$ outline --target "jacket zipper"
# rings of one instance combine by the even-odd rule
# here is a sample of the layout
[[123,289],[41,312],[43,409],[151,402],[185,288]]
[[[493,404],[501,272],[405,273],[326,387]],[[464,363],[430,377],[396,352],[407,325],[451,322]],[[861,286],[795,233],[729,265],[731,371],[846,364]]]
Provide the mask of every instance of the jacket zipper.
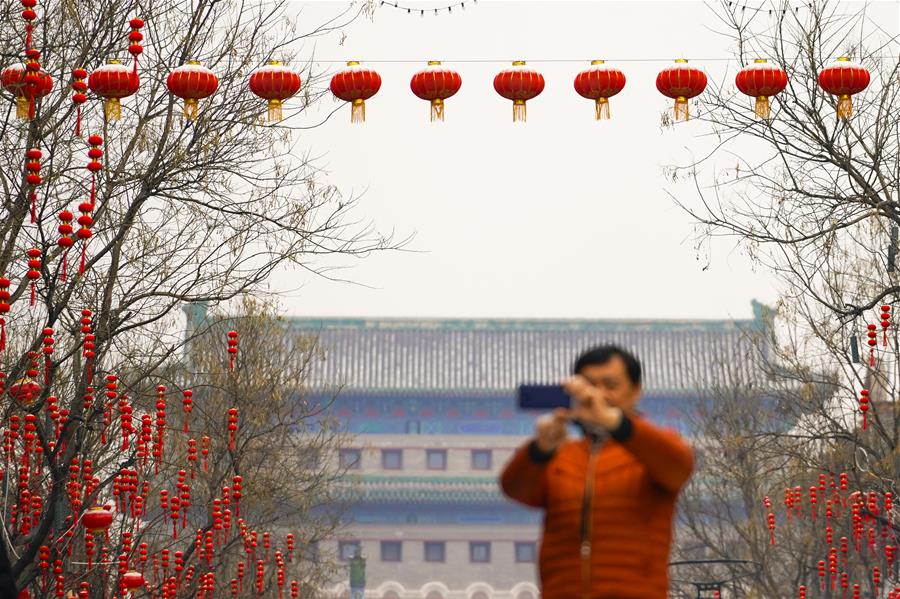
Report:
[[594,473],[599,442],[595,439],[591,439],[590,453],[586,475],[585,487],[582,504],[581,525],[581,544],[582,594],[583,599],[590,599],[591,593],[591,578],[590,574],[591,558],[592,508],[593,502]]

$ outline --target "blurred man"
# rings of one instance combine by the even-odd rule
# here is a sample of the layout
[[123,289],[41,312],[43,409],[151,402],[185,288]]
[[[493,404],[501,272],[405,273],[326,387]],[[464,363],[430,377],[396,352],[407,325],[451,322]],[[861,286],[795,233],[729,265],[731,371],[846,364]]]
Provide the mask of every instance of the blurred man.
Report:
[[[667,567],[677,494],[689,478],[693,465],[693,452],[677,434],[648,423],[636,410],[641,394],[642,365],[631,353],[614,346],[601,346],[585,353],[575,362],[574,376],[562,383],[573,404],[537,420],[535,437],[519,449],[501,474],[500,483],[505,494],[523,504],[545,510],[539,567],[543,599],[666,599],[668,587]],[[567,440],[567,425],[574,422],[584,433],[583,439]]]

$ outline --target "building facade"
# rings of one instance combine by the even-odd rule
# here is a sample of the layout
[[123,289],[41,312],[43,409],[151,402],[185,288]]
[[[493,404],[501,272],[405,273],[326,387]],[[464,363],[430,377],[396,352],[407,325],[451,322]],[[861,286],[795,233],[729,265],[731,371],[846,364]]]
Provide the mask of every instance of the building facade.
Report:
[[[289,326],[299,334],[316,337],[322,358],[310,365],[309,386],[325,401],[337,396],[332,408],[356,441],[335,457],[354,482],[354,500],[344,533],[328,548],[345,562],[359,550],[366,559],[366,599],[538,599],[536,568],[541,513],[508,502],[498,490],[497,475],[513,452],[530,436],[536,414],[517,411],[515,392],[520,383],[554,383],[569,374],[573,360],[583,350],[602,343],[615,343],[635,352],[646,367],[641,408],[649,419],[691,435],[682,417],[725,364],[738,373],[755,376],[751,335],[763,329],[764,307],[754,303],[755,318],[742,321],[436,320],[430,319],[292,319]],[[334,590],[340,596],[348,597],[348,584],[339,581]]]

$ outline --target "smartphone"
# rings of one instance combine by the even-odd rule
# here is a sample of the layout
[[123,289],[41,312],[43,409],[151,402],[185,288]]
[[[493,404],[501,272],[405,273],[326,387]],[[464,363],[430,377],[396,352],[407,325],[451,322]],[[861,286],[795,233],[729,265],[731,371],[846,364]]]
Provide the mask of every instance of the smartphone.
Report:
[[519,385],[517,396],[519,409],[526,410],[538,410],[547,411],[554,410],[558,408],[569,408],[571,404],[571,398],[563,389],[561,385]]

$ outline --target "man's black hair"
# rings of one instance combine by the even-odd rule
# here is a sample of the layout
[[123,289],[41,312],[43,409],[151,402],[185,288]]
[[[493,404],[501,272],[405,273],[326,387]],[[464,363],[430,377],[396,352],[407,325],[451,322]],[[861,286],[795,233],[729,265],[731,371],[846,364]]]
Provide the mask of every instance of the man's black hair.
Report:
[[630,352],[615,345],[602,345],[590,349],[581,354],[576,361],[573,368],[573,374],[580,374],[583,369],[588,366],[606,364],[612,359],[617,356],[621,358],[625,365],[626,371],[629,378],[633,384],[640,386],[642,378],[642,367],[640,361]]

